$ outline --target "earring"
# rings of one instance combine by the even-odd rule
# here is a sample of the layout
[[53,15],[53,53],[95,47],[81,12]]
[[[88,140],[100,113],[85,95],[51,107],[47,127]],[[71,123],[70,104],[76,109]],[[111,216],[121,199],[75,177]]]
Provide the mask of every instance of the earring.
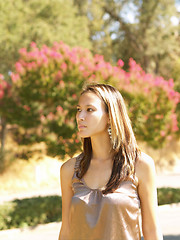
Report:
[[112,139],[112,135],[111,128],[109,125],[108,132],[109,136],[114,150],[115,148],[116,150],[116,143],[113,143]]
[[110,139],[112,139],[111,128],[109,125],[108,132]]

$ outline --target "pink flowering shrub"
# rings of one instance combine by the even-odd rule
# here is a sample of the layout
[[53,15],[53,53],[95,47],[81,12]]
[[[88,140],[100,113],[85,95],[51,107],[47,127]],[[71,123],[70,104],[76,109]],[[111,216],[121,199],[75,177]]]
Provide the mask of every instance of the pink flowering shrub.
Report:
[[[166,140],[170,140],[179,130],[177,124],[177,115],[175,111],[177,105],[180,100],[180,94],[174,90],[174,84],[172,79],[166,81],[161,77],[155,76],[145,73],[139,65],[132,59],[129,60],[129,72],[123,70],[124,62],[120,59],[116,66],[112,66],[109,62],[105,62],[103,56],[97,55],[93,56],[88,50],[77,47],[71,48],[62,42],[58,43],[56,41],[52,47],[48,47],[44,45],[41,49],[37,48],[36,44],[32,42],[30,52],[25,49],[20,49],[20,59],[15,65],[16,71],[11,74],[13,92],[18,106],[18,110],[17,123],[29,132],[28,137],[33,137],[33,139],[46,142],[50,153],[54,155],[59,154],[63,157],[66,153],[71,157],[77,149],[79,151],[80,141],[77,137],[77,131],[75,119],[76,107],[79,94],[84,84],[97,82],[110,84],[118,88],[124,97],[127,105],[134,130],[138,139],[148,142],[152,147],[160,147]],[[4,95],[4,91],[0,89],[0,102]]]

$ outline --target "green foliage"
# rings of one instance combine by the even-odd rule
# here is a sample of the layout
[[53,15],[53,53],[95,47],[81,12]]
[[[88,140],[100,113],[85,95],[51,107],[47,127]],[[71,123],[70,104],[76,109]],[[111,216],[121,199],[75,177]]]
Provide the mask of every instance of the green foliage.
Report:
[[[33,198],[29,199],[17,200],[0,205],[0,230],[10,229],[11,228],[20,228],[28,226],[35,226],[39,224],[45,224],[45,223],[61,221],[62,209],[62,201],[61,197],[57,196],[51,196],[47,197],[41,197]],[[176,203],[180,202],[180,189],[170,188],[158,188],[158,205]]]
[[[117,88],[123,95],[128,106],[129,114],[133,124],[137,139],[148,142],[152,146],[157,148],[162,146],[178,129],[175,108],[180,99],[178,93],[173,90],[173,80],[166,81],[161,77],[156,77],[145,73],[139,65],[131,58],[129,61],[129,71],[127,72],[122,69],[124,62],[118,59],[117,65],[113,66],[100,55],[93,56],[88,50],[78,47],[71,48],[62,42],[55,42],[51,48],[45,45],[41,48],[36,47],[38,46],[32,41],[30,51],[24,48],[19,51],[21,55],[19,61],[15,63],[16,71],[11,74],[12,86],[10,94],[13,98],[6,99],[5,90],[1,91],[1,96],[0,103],[2,106],[0,113],[8,120],[8,123],[16,123],[19,127],[14,133],[15,139],[19,144],[24,144],[43,141],[47,144],[49,154],[53,156],[59,155],[62,159],[66,156],[72,157],[76,151],[80,150],[81,143],[77,136],[77,129],[75,117],[78,98],[83,85],[94,82],[110,84]],[[14,102],[8,112],[6,110],[9,99]],[[1,78],[0,86],[4,85],[3,74]]]
[[37,224],[41,224],[58,221],[61,221],[61,216],[62,206],[61,197],[55,196],[49,196],[47,197],[39,197],[27,199],[19,200],[14,200],[13,202],[9,202],[4,204],[0,206],[0,230],[3,230],[13,228],[20,228],[28,226],[36,226]]
[[[93,1],[83,0],[85,1],[77,0],[73,0],[75,6],[77,7],[78,11],[78,15],[81,16],[86,17],[88,22],[89,33],[92,46],[92,50],[93,54],[102,54],[106,60],[111,62],[112,61],[113,53],[112,43],[111,32],[113,28],[112,24],[109,19],[109,17],[107,20],[107,15],[104,10],[103,7],[105,3],[105,1],[92,0]],[[109,5],[110,5],[112,1],[110,1]]]
[[[180,58],[178,58],[175,63],[172,70],[172,74],[171,72],[173,78],[175,82],[175,90],[180,93]],[[177,121],[178,119],[178,124],[179,130],[180,128],[180,104],[179,102],[176,108],[176,111],[178,116]],[[178,131],[178,135],[180,134],[180,130]]]
[[179,26],[172,23],[172,18],[179,17],[175,4],[175,0],[165,1],[167,0],[156,0],[158,1],[150,0],[136,0],[138,1],[130,0],[119,1],[121,0],[111,1],[110,0],[100,1],[94,0],[90,1],[86,0],[82,1],[78,0],[74,0],[75,5],[78,7],[80,16],[87,16],[89,23],[90,34],[93,46],[93,51],[100,54],[104,55],[106,60],[116,62],[120,57],[125,63],[125,67],[128,68],[128,62],[130,57],[136,60],[142,66],[145,71],[161,75],[167,78],[171,78],[171,72],[174,62],[174,57],[179,55],[180,47],[178,35],[178,31]]
[[179,188],[175,189],[177,188],[159,188],[158,190],[157,188],[158,198],[158,204],[161,205],[167,204],[176,203],[180,202],[180,190]]
[[12,67],[19,57],[18,50],[23,47],[28,47],[31,42],[34,41],[40,46],[44,44],[51,45],[54,41],[58,41],[62,40],[71,46],[75,46],[77,45],[89,48],[92,47],[88,39],[89,35],[87,24],[88,24],[87,19],[82,16],[77,16],[77,10],[71,0],[31,0],[27,1],[23,0],[18,0],[14,1],[8,0],[6,1],[0,1],[1,18],[0,25],[0,53],[1,51],[0,60],[1,63],[0,68],[0,72],[8,78],[8,72],[13,70]]
[[[167,99],[161,89],[159,89],[156,91],[150,96],[154,97],[150,99],[145,96],[142,94],[136,94],[136,96],[134,96],[134,94],[126,92],[122,92],[122,94],[126,100],[129,111],[129,115],[132,122],[134,132],[138,139],[138,140],[148,142],[148,144],[155,148],[158,148],[164,144],[164,141],[160,133],[162,133],[165,129],[164,127],[168,121],[169,117],[170,117],[171,107],[172,107],[170,102],[167,102]],[[168,134],[170,135],[172,130],[168,130]],[[156,108],[157,104],[162,107]],[[154,103],[153,99],[155,98],[157,99]],[[169,112],[169,115],[166,113]],[[158,91],[158,96],[157,94]]]

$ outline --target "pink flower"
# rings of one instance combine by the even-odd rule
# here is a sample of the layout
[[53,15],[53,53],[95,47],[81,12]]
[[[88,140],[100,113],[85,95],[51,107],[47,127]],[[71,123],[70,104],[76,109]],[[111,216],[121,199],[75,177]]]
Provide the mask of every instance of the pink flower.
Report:
[[46,118],[44,117],[46,116],[42,115],[40,117],[41,122],[44,122]]
[[19,51],[20,55],[26,55],[27,53],[27,49],[25,48],[21,48]]
[[67,64],[65,62],[61,64],[61,69],[64,71],[62,72],[66,72],[67,68]]
[[19,74],[24,74],[25,72],[25,71],[21,63],[19,62],[18,62],[15,64],[16,70]]
[[164,80],[163,78],[158,76],[158,77],[155,78],[154,82],[154,86],[161,86],[159,85],[163,84]]
[[72,62],[70,63],[77,64],[78,62],[77,56],[75,52],[70,52],[69,55],[69,60]]
[[163,138],[166,134],[166,132],[162,130],[160,133],[160,134]]
[[8,88],[10,88],[10,83],[9,85],[6,81],[2,81],[1,86],[2,84],[3,89]]
[[30,46],[33,48],[36,48],[37,46],[35,42],[31,42]]
[[146,74],[143,76],[143,80],[146,82],[152,81],[151,80],[151,75],[150,74]]
[[174,112],[171,116],[172,122],[172,131],[175,132],[179,130],[178,125],[177,116]]
[[14,83],[16,82],[20,79],[19,74],[11,73],[11,78]]
[[43,64],[45,64],[47,67],[48,63],[48,58],[44,56],[43,56],[42,60]]
[[60,80],[59,83],[60,87],[63,88],[65,87],[65,84],[63,80]]
[[58,52],[54,51],[51,51],[50,56],[55,59],[62,59],[62,55]]
[[175,91],[174,90],[170,90],[168,96],[170,99],[173,99],[175,95]]
[[173,79],[169,79],[168,83],[169,87],[173,88],[174,87],[174,83]]
[[75,94],[73,94],[72,97],[75,101],[77,99],[77,95]]
[[77,139],[74,140],[76,141],[74,142],[79,143],[79,140]]
[[80,65],[79,67],[79,71],[84,71],[84,69],[85,69],[83,65]]
[[85,77],[85,78],[89,76],[89,72],[85,71],[83,73],[83,77]]
[[112,73],[114,69],[113,69],[112,65],[108,62],[106,64],[106,68],[110,74],[111,73]]
[[149,93],[149,89],[148,88],[144,88],[144,91],[145,93]]
[[178,124],[174,124],[172,128],[172,132],[175,132],[179,130],[178,126],[176,125]]
[[119,67],[123,67],[124,65],[124,63],[120,58],[117,63],[117,64]]
[[94,57],[95,62],[97,62],[104,61],[104,57],[101,55],[96,54]]
[[54,115],[51,111],[47,116],[47,119],[50,120],[50,121],[54,119]]
[[57,112],[62,112],[63,110],[63,109],[60,105],[56,107]]
[[31,108],[29,106],[25,105],[23,107],[26,111],[30,111]]
[[50,51],[50,49],[45,45],[42,46],[42,52],[43,50],[44,54],[48,54]]
[[131,68],[135,68],[136,67],[136,63],[134,59],[132,58],[130,58],[129,61],[129,65]]

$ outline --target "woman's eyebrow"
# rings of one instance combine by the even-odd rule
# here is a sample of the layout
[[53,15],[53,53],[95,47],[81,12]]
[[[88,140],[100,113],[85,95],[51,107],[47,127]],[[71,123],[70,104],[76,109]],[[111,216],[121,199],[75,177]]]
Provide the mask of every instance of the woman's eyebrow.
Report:
[[[92,106],[95,107],[93,105],[89,104],[85,105],[86,106]],[[75,105],[78,107],[80,107],[80,105]]]

